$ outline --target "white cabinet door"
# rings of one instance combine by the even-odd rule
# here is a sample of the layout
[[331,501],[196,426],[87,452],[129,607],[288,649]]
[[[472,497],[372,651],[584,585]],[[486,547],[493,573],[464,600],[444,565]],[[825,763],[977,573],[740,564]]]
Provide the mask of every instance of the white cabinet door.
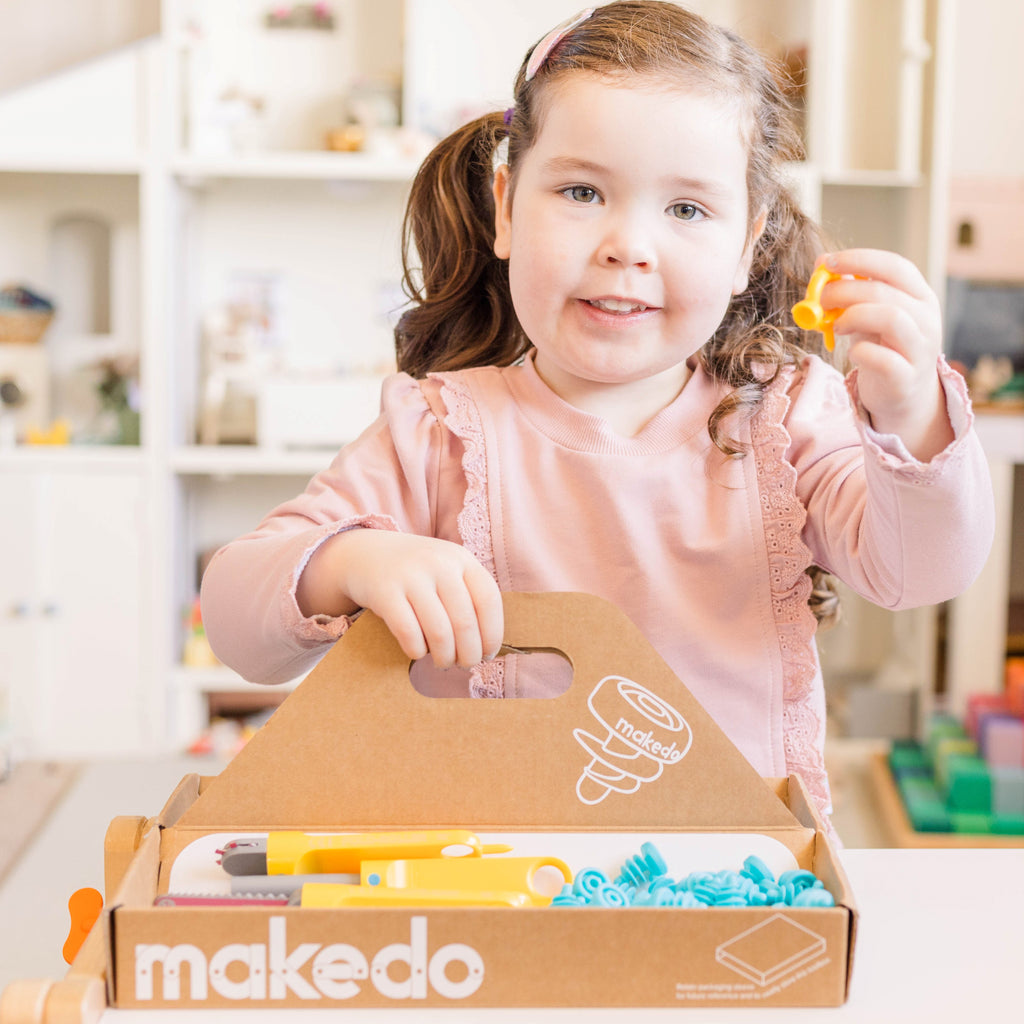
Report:
[[2,647],[0,651],[17,750],[38,757],[78,758],[138,752],[146,747],[146,685],[142,673],[142,633],[145,593],[143,582],[146,517],[143,513],[143,480],[136,472],[73,471],[17,470],[1,476],[0,520],[6,525],[0,543],[0,558],[14,570],[4,574],[0,598]]
[[34,698],[31,680],[37,678],[36,657],[36,629],[38,621],[34,613],[37,603],[33,552],[34,544],[34,501],[32,481],[21,473],[4,473],[0,478],[0,756],[5,750],[17,756],[26,752],[35,729]]

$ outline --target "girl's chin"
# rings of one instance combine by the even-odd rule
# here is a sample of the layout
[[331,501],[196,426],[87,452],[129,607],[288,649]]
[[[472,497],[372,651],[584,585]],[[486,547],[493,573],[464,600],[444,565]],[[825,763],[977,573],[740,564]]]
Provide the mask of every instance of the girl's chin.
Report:
[[576,360],[570,365],[544,358],[539,352],[534,363],[538,373],[555,392],[583,390],[597,391],[610,388],[634,386],[639,389],[644,387],[656,389],[682,387],[691,372],[684,361],[666,366],[643,363],[631,357],[597,360]]

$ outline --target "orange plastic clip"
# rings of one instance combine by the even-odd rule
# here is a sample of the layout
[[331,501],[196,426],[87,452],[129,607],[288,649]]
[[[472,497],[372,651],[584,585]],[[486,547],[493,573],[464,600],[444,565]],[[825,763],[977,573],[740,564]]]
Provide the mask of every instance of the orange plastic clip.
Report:
[[823,265],[819,265],[814,271],[809,281],[804,299],[793,306],[791,312],[796,325],[804,330],[822,332],[825,348],[829,351],[834,351],[835,341],[832,325],[841,313],[842,309],[833,309],[825,310],[821,305],[821,293],[825,285],[831,281],[839,279],[840,275],[831,272]]
[[71,918],[71,924],[69,934],[62,951],[65,963],[72,964],[86,938],[99,917],[103,906],[103,897],[96,889],[87,887],[74,892],[67,903]]

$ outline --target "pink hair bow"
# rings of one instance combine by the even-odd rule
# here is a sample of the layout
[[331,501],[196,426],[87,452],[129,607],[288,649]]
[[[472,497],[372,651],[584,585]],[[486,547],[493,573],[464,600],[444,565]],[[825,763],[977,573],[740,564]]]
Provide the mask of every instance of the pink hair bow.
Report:
[[535,47],[528,62],[525,75],[525,81],[531,81],[555,47],[571,32],[594,14],[595,8],[591,7],[586,9],[558,26],[545,36]]

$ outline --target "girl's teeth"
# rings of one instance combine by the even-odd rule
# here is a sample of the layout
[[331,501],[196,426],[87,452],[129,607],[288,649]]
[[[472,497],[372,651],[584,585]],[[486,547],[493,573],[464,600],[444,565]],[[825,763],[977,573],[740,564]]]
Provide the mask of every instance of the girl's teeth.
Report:
[[648,307],[641,304],[637,304],[619,300],[611,300],[600,299],[596,300],[590,300],[590,304],[603,311],[615,313],[629,313],[642,311]]

